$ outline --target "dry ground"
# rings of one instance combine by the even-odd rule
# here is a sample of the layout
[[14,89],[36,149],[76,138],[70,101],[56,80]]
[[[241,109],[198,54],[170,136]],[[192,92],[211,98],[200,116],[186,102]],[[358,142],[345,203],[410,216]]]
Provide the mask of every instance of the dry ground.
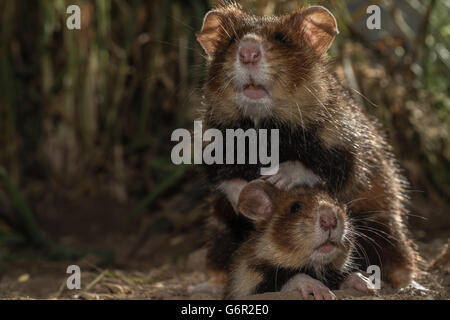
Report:
[[[43,200],[36,208],[40,223],[49,235],[67,245],[88,248],[111,248],[116,256],[113,265],[98,267],[98,257],[92,255],[76,261],[50,261],[39,256],[33,252],[11,251],[20,258],[6,264],[4,273],[0,279],[0,299],[219,299],[221,294],[188,293],[188,286],[198,284],[207,280],[205,269],[205,257],[201,230],[207,211],[204,204],[187,204],[185,199],[190,198],[179,194],[164,202],[153,215],[145,214],[129,225],[123,223],[124,212],[130,212],[130,208],[106,198],[80,201],[71,201],[60,199]],[[424,272],[418,282],[424,289],[417,286],[398,291],[383,287],[375,297],[365,297],[351,291],[335,292],[339,299],[450,299],[450,257],[446,256],[435,271]],[[420,253],[426,263],[432,262],[443,250],[450,236],[449,232],[442,232],[425,235],[423,229],[416,229],[412,231],[418,242]],[[66,286],[67,277],[66,268],[73,264],[79,265],[82,273],[81,290],[68,290]],[[255,298],[268,299],[298,299],[299,295],[293,294],[269,293]]]
[[[82,269],[82,290],[67,290],[65,270],[69,262],[50,262],[46,260],[17,261],[7,266],[8,270],[0,282],[0,298],[5,299],[221,299],[220,294],[197,293],[190,296],[187,290],[188,286],[198,284],[208,279],[204,267],[205,257],[203,249],[198,249],[187,256],[176,258],[169,258],[163,265],[152,267],[150,263],[131,263],[125,267],[101,269],[94,265],[95,257],[88,257],[76,262]],[[339,299],[450,299],[450,269],[448,264],[442,269],[423,273],[418,285],[398,291],[383,286],[376,296],[362,296],[355,291],[347,290],[335,292]],[[421,253],[429,262],[444,245],[444,241],[435,240],[429,243],[420,243]],[[248,297],[252,299],[301,299],[298,293],[268,293],[263,295]],[[173,252],[179,252],[179,247],[184,243],[191,241],[187,235],[180,238],[167,242],[168,238],[160,239],[159,242],[169,243],[168,247],[173,247]],[[152,259],[158,259],[154,255]]]

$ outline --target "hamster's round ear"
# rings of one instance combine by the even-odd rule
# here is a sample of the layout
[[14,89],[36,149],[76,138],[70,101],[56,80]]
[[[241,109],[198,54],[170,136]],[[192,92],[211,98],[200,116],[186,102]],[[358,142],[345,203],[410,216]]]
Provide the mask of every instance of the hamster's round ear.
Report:
[[256,180],[247,184],[242,190],[240,194],[237,207],[239,212],[251,219],[257,221],[262,221],[271,216],[273,212],[273,203],[269,194],[271,188],[267,184],[267,183],[261,180]]
[[336,20],[334,16],[329,10],[322,6],[311,6],[305,10],[296,12],[292,14],[293,21],[297,29],[308,43],[315,51],[317,54],[322,55],[329,49],[335,37],[339,32]]
[[202,28],[196,35],[197,40],[201,45],[207,54],[210,56],[214,53],[217,42],[220,36],[223,16],[222,13],[217,10],[211,10],[205,15]]

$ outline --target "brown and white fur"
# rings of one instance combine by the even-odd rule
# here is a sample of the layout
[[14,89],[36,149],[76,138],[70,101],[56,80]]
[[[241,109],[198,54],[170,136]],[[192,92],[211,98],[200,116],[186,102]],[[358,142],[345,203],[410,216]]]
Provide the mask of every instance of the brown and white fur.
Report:
[[[319,6],[298,9],[289,14],[280,16],[257,16],[247,13],[237,5],[217,7],[206,15],[202,29],[196,37],[208,55],[207,78],[204,88],[204,109],[202,117],[204,127],[222,130],[239,128],[280,129],[280,171],[274,176],[265,178],[281,188],[291,188],[307,177],[325,182],[329,191],[339,202],[348,204],[348,214],[354,222],[358,251],[356,261],[363,268],[373,264],[380,266],[383,279],[396,287],[408,285],[417,271],[417,256],[414,243],[408,238],[404,222],[407,213],[405,191],[407,184],[401,174],[391,149],[377,121],[365,114],[334,75],[328,71],[327,51],[338,32],[336,20],[328,10]],[[260,165],[230,165],[214,164],[205,167],[207,175],[216,188],[210,232],[214,234],[208,254],[210,267],[218,271],[228,269],[232,254],[248,234],[248,221],[235,212],[240,192],[249,181],[260,178]]]
[[269,183],[262,180],[254,180],[246,185],[240,194],[238,205],[239,211],[251,220],[255,228],[234,254],[225,291],[225,299],[236,299],[259,293],[278,291],[300,291],[304,299],[312,297],[317,300],[326,299],[334,299],[334,294],[329,290],[349,286],[368,293],[373,293],[362,275],[354,272],[351,260],[353,248],[353,233],[351,225],[346,216],[345,207],[332,199],[324,187],[296,187],[290,190],[279,190]]

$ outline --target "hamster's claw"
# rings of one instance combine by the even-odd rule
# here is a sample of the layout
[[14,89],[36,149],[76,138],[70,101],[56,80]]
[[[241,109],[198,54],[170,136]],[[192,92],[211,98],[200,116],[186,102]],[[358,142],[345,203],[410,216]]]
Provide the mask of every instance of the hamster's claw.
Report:
[[359,272],[354,272],[347,276],[340,286],[340,289],[344,289],[351,288],[361,292],[373,295],[377,292],[374,289],[370,288],[370,282],[368,278],[363,275]]
[[298,290],[301,292],[303,299],[307,300],[311,299],[311,295],[314,300],[335,300],[336,296],[321,282],[305,274],[302,273],[297,275],[292,278],[282,287],[281,291],[283,292],[294,291]]

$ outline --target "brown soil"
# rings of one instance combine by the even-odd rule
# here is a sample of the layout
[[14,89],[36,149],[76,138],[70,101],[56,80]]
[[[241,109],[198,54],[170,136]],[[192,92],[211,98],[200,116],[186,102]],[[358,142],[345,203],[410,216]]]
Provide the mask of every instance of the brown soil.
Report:
[[[95,257],[87,257],[75,263],[79,265],[82,271],[82,290],[67,290],[66,285],[67,275],[65,271],[69,262],[52,262],[47,260],[19,261],[8,265],[7,271],[0,283],[0,298],[5,299],[221,299],[220,293],[197,293],[190,295],[187,289],[189,285],[195,285],[207,281],[207,275],[204,268],[204,249],[200,249],[177,261],[173,260],[158,267],[148,267],[144,262],[140,265],[134,263],[125,268],[98,268],[91,262]],[[397,291],[385,286],[374,296],[364,296],[357,292],[350,290],[342,290],[334,292],[339,299],[450,299],[450,269],[447,262],[447,269],[438,269],[428,272],[424,272],[418,282],[421,286],[413,286]],[[266,294],[249,297],[251,299],[301,299],[300,295],[295,293],[266,293]],[[439,241],[433,241],[432,243],[421,244],[422,252],[433,252],[444,245]],[[173,243],[185,240],[189,241],[188,237],[175,241],[171,237],[156,242],[166,242],[171,239],[174,247],[178,245]],[[175,253],[179,249],[174,248]]]

